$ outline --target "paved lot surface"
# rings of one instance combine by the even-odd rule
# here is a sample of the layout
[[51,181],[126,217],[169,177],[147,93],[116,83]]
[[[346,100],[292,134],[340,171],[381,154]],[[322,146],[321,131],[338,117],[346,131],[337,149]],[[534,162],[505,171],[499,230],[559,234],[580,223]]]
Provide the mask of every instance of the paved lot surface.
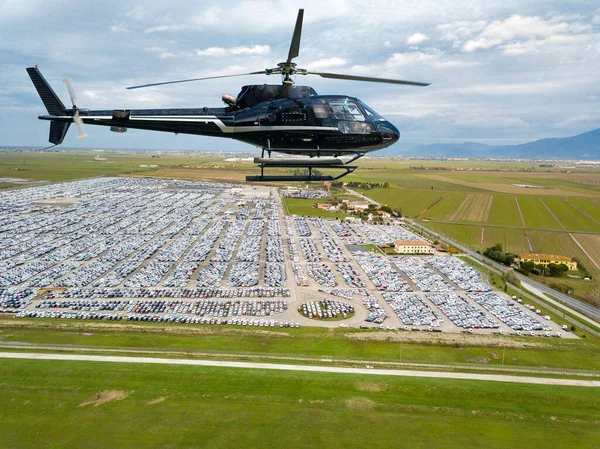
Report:
[[[418,237],[399,222],[387,225],[351,224],[318,218],[285,216],[279,190],[268,187],[242,187],[229,184],[123,178],[100,178],[0,192],[0,310],[18,312],[18,316],[89,319],[181,322],[191,324],[221,324],[275,326],[288,323],[337,327],[341,321],[312,320],[297,312],[303,303],[330,300],[353,306],[356,313],[342,323],[350,327],[368,326],[392,330],[515,334],[551,337],[573,337],[539,312],[500,293],[474,297],[472,293],[491,289],[478,272],[456,258],[441,255],[389,257],[382,253],[365,251],[365,245],[387,244],[399,240],[413,240]],[[258,320],[249,325],[242,320]],[[326,312],[326,302],[319,307]]]

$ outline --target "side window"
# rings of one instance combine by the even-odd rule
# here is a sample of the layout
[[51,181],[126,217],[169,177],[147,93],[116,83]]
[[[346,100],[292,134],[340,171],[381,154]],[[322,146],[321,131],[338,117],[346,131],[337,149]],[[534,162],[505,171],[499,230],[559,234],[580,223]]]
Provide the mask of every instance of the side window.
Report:
[[357,105],[353,101],[345,100],[346,101],[338,100],[332,100],[328,102],[332,112],[334,118],[340,120],[361,121],[365,121],[364,117]]
[[371,127],[368,123],[364,123],[355,121],[339,121],[338,124],[338,129],[344,134],[369,134],[373,131]]
[[314,104],[312,107],[316,118],[322,119],[328,117],[328,113],[326,108],[324,104]]

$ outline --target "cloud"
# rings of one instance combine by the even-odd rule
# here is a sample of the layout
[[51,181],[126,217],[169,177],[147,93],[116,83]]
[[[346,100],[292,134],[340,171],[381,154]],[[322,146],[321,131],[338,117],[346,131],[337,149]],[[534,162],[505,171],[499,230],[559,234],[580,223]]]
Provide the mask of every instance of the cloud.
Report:
[[130,31],[128,27],[125,22],[121,22],[110,26],[110,31],[116,33],[129,33]]
[[429,40],[429,37],[424,34],[420,33],[414,33],[408,38],[407,43],[407,44],[412,45],[417,45],[427,40]]
[[138,21],[146,19],[149,15],[149,11],[145,10],[143,6],[138,4],[138,5],[134,6],[127,14],[126,12],[126,16]]
[[[360,0],[331,0],[324,8],[322,0],[303,0],[305,16],[300,55],[296,60],[301,67],[317,70],[433,82],[428,89],[315,78],[305,79],[320,93],[346,93],[360,98],[386,116],[393,112],[394,121],[404,132],[403,139],[472,139],[495,140],[510,135],[522,141],[551,136],[555,133],[574,134],[597,127],[591,118],[599,116],[597,75],[600,71],[600,9],[589,0],[578,2],[522,0],[489,1],[479,0],[455,0],[446,3],[433,0],[411,0],[408,7],[389,0],[370,0],[368,9]],[[221,92],[237,93],[241,85],[266,82],[279,83],[278,77],[231,78],[129,91],[125,86],[172,80],[249,72],[275,64],[287,55],[298,6],[285,0],[240,0],[232,7],[210,1],[150,0],[86,2],[86,8],[73,8],[70,0],[9,0],[0,13],[0,105],[17,108],[10,121],[0,121],[0,144],[37,143],[47,141],[47,123],[38,122],[35,117],[45,110],[23,68],[36,62],[66,104],[69,100],[61,79],[68,76],[75,80],[83,108],[110,109],[115,107],[152,108],[218,106]],[[101,128],[93,128],[100,146],[103,138],[111,146],[228,149],[236,142],[180,136],[138,131],[125,134],[112,144],[112,135]],[[428,40],[408,42],[415,35],[427,36]],[[232,62],[243,67],[230,67]]]
[[216,57],[228,55],[265,55],[270,53],[270,45],[255,45],[250,47],[244,46],[240,46],[231,48],[215,47],[210,47],[203,50],[197,49],[195,53],[199,56],[203,56]]
[[560,36],[565,37],[590,31],[590,26],[576,22],[572,23],[564,21],[545,20],[537,16],[526,16],[514,15],[506,19],[492,21],[473,39],[469,40],[463,44],[462,50],[466,52],[489,49],[497,46],[519,44],[523,40],[529,43],[521,46],[520,50],[516,50],[518,54],[545,44],[547,39],[556,38]]
[[430,54],[425,53],[418,51],[413,52],[405,53],[395,53],[387,60],[386,64],[390,67],[396,67],[400,66],[411,65],[417,63],[425,62],[433,60],[437,56]]
[[347,59],[339,57],[333,57],[331,58],[323,59],[319,60],[306,64],[306,66],[314,70],[319,70],[327,68],[346,66],[349,62]]

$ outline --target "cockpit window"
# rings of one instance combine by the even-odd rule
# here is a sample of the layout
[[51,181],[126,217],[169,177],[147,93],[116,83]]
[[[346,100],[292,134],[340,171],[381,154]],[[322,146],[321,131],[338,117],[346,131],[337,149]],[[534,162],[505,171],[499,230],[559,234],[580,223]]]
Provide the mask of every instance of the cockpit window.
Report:
[[385,121],[385,119],[375,111],[371,108],[367,106],[364,102],[360,102],[367,115],[370,120],[374,122],[377,121]]
[[328,102],[334,118],[339,120],[360,121],[365,121],[365,118],[356,103],[352,101],[348,100],[332,100]]

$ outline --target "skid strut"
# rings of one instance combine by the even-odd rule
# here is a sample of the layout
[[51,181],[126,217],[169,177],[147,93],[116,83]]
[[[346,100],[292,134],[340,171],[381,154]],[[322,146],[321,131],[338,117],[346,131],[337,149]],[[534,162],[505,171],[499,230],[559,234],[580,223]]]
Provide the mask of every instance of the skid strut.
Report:
[[[262,157],[253,160],[260,167],[261,173],[259,176],[247,176],[246,181],[250,182],[263,181],[286,182],[303,181],[332,181],[337,180],[353,172],[358,166],[347,165],[363,156],[365,153],[357,153],[355,157],[346,162],[340,158],[334,157],[298,158],[264,158],[264,151],[271,151],[267,148],[263,148]],[[306,168],[308,171],[308,175],[296,175],[292,176],[272,175],[264,175],[264,168]],[[344,170],[343,172],[335,176],[329,175],[313,175],[313,168],[323,169],[323,168]]]

